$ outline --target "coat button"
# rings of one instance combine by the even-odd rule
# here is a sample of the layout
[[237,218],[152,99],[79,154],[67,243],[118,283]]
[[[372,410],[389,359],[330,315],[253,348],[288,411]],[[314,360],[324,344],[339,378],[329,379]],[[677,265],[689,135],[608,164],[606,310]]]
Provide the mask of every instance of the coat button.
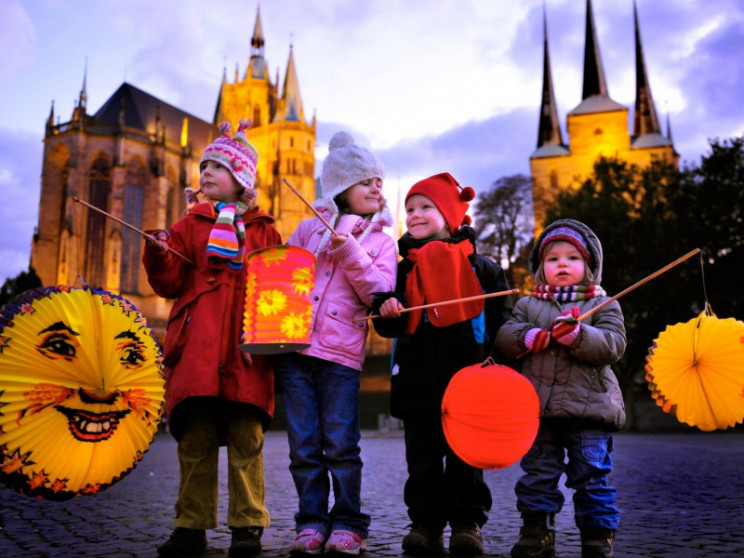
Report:
[[326,276],[330,276],[331,275],[331,271],[326,271],[325,274]]
[[314,296],[313,300],[316,301],[320,300],[319,299],[319,296],[315,295],[317,296]]
[[360,322],[362,321],[358,322],[358,326],[361,328],[365,327],[364,326],[364,322]]
[[208,283],[214,283],[216,279],[216,277],[209,277],[207,280]]
[[376,249],[373,249],[369,252],[373,255],[376,255],[377,252]]
[[330,313],[332,313],[332,315],[336,316],[337,314],[337,310],[334,310]]

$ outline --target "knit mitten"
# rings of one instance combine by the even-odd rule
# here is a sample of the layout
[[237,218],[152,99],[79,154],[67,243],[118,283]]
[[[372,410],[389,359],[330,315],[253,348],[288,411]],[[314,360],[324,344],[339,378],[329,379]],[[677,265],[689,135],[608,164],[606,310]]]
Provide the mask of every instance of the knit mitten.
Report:
[[534,353],[540,352],[546,349],[550,342],[551,333],[541,328],[532,328],[526,332],[524,339],[525,346]]
[[580,326],[577,320],[580,312],[578,307],[574,306],[569,310],[564,311],[557,317],[551,330],[552,337],[559,343],[567,346],[572,344],[578,337]]

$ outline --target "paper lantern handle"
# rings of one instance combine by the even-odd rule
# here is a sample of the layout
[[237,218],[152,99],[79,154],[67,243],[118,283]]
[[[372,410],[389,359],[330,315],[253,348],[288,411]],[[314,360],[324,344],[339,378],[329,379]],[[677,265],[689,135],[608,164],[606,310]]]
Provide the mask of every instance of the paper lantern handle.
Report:
[[326,220],[298,190],[284,177],[283,181],[300,199],[315,215],[323,224],[325,226],[330,230],[332,234],[337,235],[337,233],[333,227]]
[[[73,201],[81,204],[136,232],[145,238],[153,242],[158,242],[157,238],[116,217],[105,211],[89,203],[82,200],[75,196],[72,197]],[[191,265],[194,265],[191,260],[179,252],[169,247],[168,250],[183,260]]]

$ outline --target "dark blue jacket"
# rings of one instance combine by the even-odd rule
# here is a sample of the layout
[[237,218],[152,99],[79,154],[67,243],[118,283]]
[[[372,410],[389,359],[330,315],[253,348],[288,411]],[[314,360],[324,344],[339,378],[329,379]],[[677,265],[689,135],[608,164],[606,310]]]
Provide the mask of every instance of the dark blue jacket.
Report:
[[[396,319],[376,318],[373,322],[376,331],[381,336],[395,339],[392,361],[391,398],[391,415],[405,419],[408,414],[440,409],[444,392],[452,376],[462,368],[481,362],[490,355],[497,330],[510,314],[509,296],[486,299],[484,312],[475,318],[444,327],[434,327],[424,315],[414,334],[404,334],[408,317],[407,313]],[[414,264],[405,257],[410,249],[422,247],[427,241],[417,241],[406,232],[398,242],[401,261],[398,266],[395,292],[377,294],[372,312],[377,314],[382,303],[393,295],[406,307],[406,279]],[[485,294],[509,289],[503,269],[492,260],[475,252],[468,257]],[[442,240],[430,240],[427,242],[471,242],[475,248],[475,231],[469,227],[462,227],[455,237]]]

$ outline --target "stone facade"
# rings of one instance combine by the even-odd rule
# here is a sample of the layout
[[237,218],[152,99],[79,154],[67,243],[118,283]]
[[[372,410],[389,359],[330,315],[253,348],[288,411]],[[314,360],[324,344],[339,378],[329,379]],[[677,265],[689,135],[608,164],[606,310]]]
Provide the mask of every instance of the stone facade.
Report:
[[145,92],[128,83],[123,83],[95,114],[88,114],[85,79],[77,103],[69,122],[55,122],[54,106],[50,112],[45,134],[38,224],[32,243],[31,265],[45,284],[91,285],[124,295],[146,315],[156,331],[162,332],[172,303],[154,295],[141,264],[143,241],[139,233],[75,201],[76,197],[141,230],[166,229],[185,213],[185,187],[198,188],[198,163],[203,150],[219,133],[217,126],[223,120],[230,120],[235,131],[240,118],[254,120],[248,135],[260,153],[256,184],[259,191],[259,204],[277,218],[277,227],[286,239],[300,222],[312,214],[291,190],[281,184],[286,177],[311,201],[315,199],[314,159],[316,122],[305,122],[293,54],[291,48],[284,85],[280,93],[278,74],[274,83],[269,79],[263,54],[263,36],[258,13],[253,37],[250,62],[244,79],[230,84],[224,76],[213,122],[207,122]]

